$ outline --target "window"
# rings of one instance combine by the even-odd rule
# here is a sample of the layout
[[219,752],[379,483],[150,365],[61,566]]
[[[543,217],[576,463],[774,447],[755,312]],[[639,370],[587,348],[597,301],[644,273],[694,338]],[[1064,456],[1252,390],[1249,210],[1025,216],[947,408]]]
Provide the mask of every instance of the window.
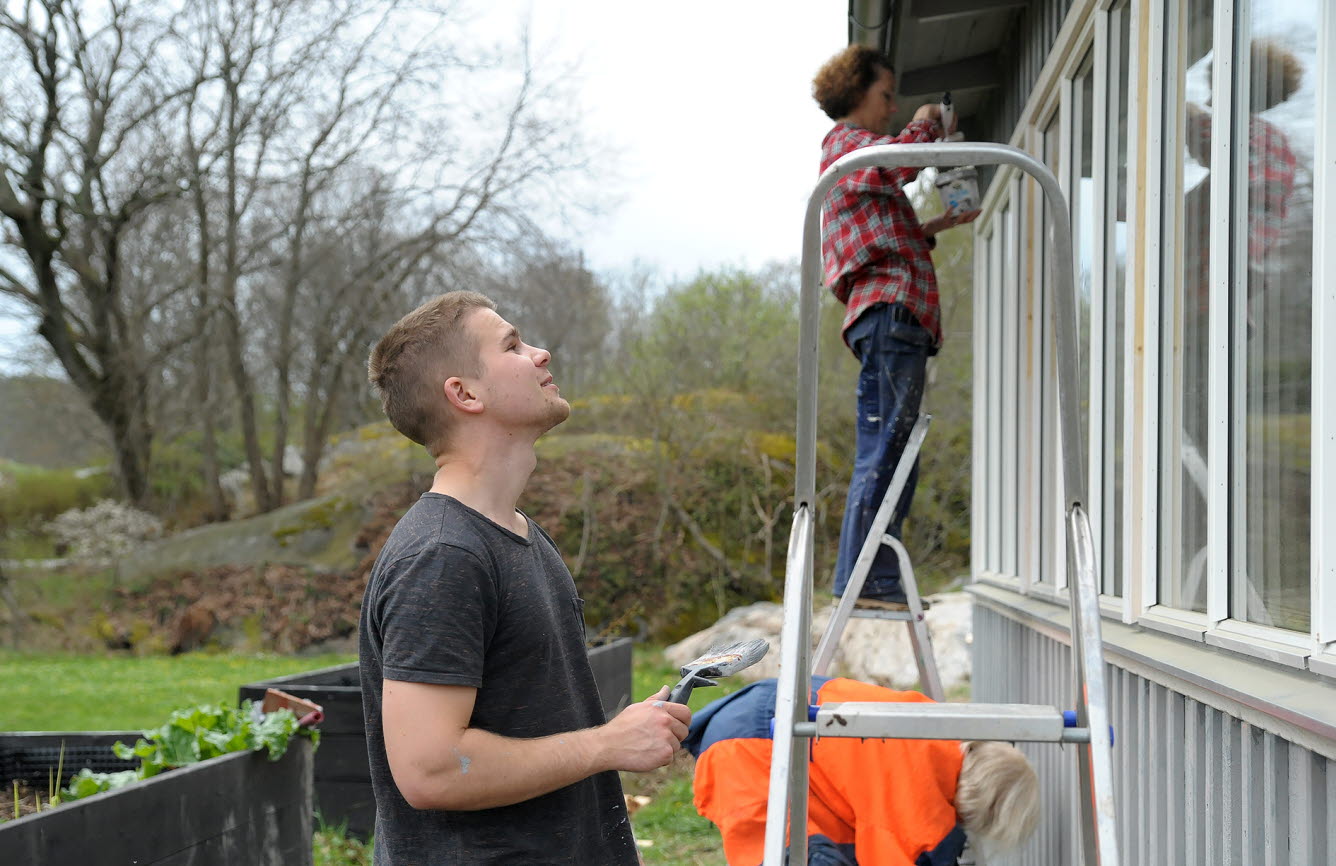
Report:
[[1231,241],[1231,279],[1233,400],[1242,410],[1231,422],[1231,453],[1233,537],[1240,542],[1230,575],[1230,615],[1239,620],[1307,632],[1310,624],[1310,420],[1312,365],[1311,327],[1313,287],[1313,158],[1316,134],[1316,30],[1319,0],[1252,0],[1248,16],[1237,26],[1234,76],[1236,162],[1232,179],[1235,233]]
[[[1039,502],[1040,555],[1038,581],[1053,584],[1057,579],[1058,569],[1065,567],[1063,516],[1064,506],[1060,475],[1056,357],[1051,322],[1053,314],[1053,282],[1047,202],[1041,198],[1038,242],[1034,245],[1041,262],[1042,286],[1038,313],[1035,323],[1041,345],[1040,444],[1039,467],[1040,471]],[[1042,128],[1042,158],[1046,165],[1056,176],[1061,177],[1061,110],[1056,110]]]
[[986,290],[989,295],[987,327],[990,338],[988,354],[989,417],[996,420],[987,429],[988,442],[989,484],[987,507],[990,515],[988,529],[989,568],[997,572],[1002,572],[1002,526],[1009,517],[1002,512],[1003,491],[1001,420],[1003,416],[1002,387],[1003,372],[1001,368],[1003,335],[1002,331],[1005,227],[1006,223],[1005,207],[996,218],[988,251],[990,280]]
[[[1162,511],[1160,602],[1170,607],[1207,613],[1209,622],[1230,619],[1303,632],[1310,630],[1310,507],[1313,256],[1313,156],[1316,140],[1317,0],[1252,0],[1233,21],[1215,21],[1209,4],[1195,0],[1170,13],[1166,26],[1166,100],[1165,219],[1161,417]],[[1218,48],[1227,37],[1234,46],[1227,53]]]
[[1125,0],[1108,12],[1105,106],[1109,122],[1104,126],[1103,187],[1102,218],[1096,221],[1096,230],[1102,229],[1101,305],[1102,337],[1096,344],[1100,352],[1102,371],[1099,382],[1102,393],[1103,434],[1092,465],[1092,478],[1100,478],[1098,538],[1100,542],[1102,590],[1107,595],[1122,596],[1124,581],[1122,554],[1126,500],[1124,495],[1125,403],[1127,396],[1126,341],[1128,225],[1129,94],[1130,4]]
[[1018,501],[1017,497],[1018,425],[1020,420],[1018,350],[1018,312],[1019,302],[1017,266],[1019,252],[1015,241],[1016,231],[1017,196],[1014,181],[1007,181],[1012,190],[1008,197],[1008,204],[999,212],[998,222],[1001,238],[1001,280],[994,288],[1002,299],[1000,348],[1002,362],[999,366],[1001,378],[1001,413],[997,416],[1001,434],[1001,512],[1003,516],[1000,567],[1003,573],[1015,576],[1018,572],[1017,535]]
[[1081,440],[1088,448],[1091,410],[1090,398],[1092,293],[1094,288],[1095,258],[1095,233],[1094,144],[1095,134],[1093,49],[1087,51],[1071,84],[1072,115],[1073,119],[1071,173],[1068,189],[1076,264],[1077,317],[1078,321],[1077,359],[1079,391],[1078,398]]
[[1160,601],[1178,609],[1206,612],[1207,522],[1209,500],[1207,398],[1210,373],[1208,339],[1211,298],[1208,290],[1210,195],[1208,148],[1199,133],[1210,103],[1209,58],[1214,16],[1210,2],[1196,1],[1170,5],[1165,60],[1166,151],[1162,178],[1165,234],[1163,248],[1161,369],[1163,374],[1161,405],[1161,474]]
[[[1086,503],[1100,559],[1102,609],[1155,628],[1336,677],[1336,536],[1326,531],[1336,505],[1336,405],[1323,397],[1336,389],[1336,340],[1325,339],[1336,323],[1336,243],[1322,244],[1318,228],[1336,220],[1336,4],[1315,0],[1082,0],[1068,15],[1070,42],[1056,47],[1023,111],[1019,136],[1062,182],[1070,210],[1076,282],[1078,392],[1072,394],[1089,480]],[[990,190],[988,226],[981,226],[977,249],[988,319],[978,352],[979,493],[981,570],[1015,576],[1019,590],[1060,600],[1069,581],[1055,336],[1051,320],[1056,302],[1047,204],[1032,183],[1009,181]]]

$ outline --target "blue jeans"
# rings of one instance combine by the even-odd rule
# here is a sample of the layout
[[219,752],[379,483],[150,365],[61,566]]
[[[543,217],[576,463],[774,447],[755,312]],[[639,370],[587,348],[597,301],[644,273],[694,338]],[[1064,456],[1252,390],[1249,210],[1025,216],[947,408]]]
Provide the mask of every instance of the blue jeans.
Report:
[[[842,595],[918,415],[925,383],[926,360],[935,350],[932,333],[913,321],[902,321],[906,309],[898,305],[880,305],[864,313],[848,330],[846,339],[862,363],[857,392],[857,427],[855,465],[850,483],[841,532],[834,587],[835,595]],[[898,560],[889,546],[880,546],[861,592],[860,596],[903,601]],[[910,509],[918,476],[918,464],[916,460],[886,532],[899,539],[903,522]]]

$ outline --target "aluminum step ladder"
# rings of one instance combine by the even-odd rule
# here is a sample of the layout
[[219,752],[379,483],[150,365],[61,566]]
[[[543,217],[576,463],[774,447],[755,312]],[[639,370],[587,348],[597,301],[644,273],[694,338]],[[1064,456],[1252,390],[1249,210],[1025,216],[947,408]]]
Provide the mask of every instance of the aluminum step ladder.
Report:
[[[856,560],[844,593],[836,604],[816,651],[812,667],[814,675],[825,676],[850,618],[868,618],[906,622],[918,670],[920,686],[926,695],[939,702],[945,699],[921,600],[909,555],[902,541],[886,532],[925,438],[932,416],[920,414],[911,430],[904,449]],[[902,611],[857,609],[855,605],[876,556],[883,545],[891,548],[897,556],[903,589],[908,609]]]
[[[808,747],[815,736],[1027,741],[1076,744],[1080,795],[1081,863],[1114,866],[1118,863],[1112,770],[1110,718],[1100,630],[1097,560],[1085,506],[1086,491],[1077,412],[1076,304],[1070,220],[1066,202],[1056,178],[1045,166],[1018,148],[992,143],[936,143],[867,147],[843,157],[823,172],[807,204],[802,248],[795,507],[787,557],[780,662],[764,853],[764,866],[783,866],[787,847],[792,864],[807,863]],[[1004,704],[923,704],[841,703],[809,708],[807,700],[812,670],[810,639],[813,597],[818,339],[821,284],[820,214],[826,196],[841,178],[863,168],[983,165],[1009,164],[1034,177],[1046,197],[1054,257],[1051,270],[1055,281],[1054,328],[1058,349],[1059,403],[1068,408],[1059,418],[1064,470],[1064,522],[1071,541],[1071,632],[1075,710],[1066,712],[1057,707]]]

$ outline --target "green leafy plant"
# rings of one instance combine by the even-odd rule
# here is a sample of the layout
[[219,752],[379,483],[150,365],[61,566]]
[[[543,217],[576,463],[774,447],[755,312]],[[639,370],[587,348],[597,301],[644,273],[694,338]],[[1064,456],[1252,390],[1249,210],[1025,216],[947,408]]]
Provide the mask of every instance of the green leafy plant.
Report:
[[314,866],[372,866],[374,855],[373,840],[362,841],[348,833],[346,820],[333,824],[326,823],[322,814],[317,811],[315,815],[316,825],[312,840]]
[[115,789],[135,781],[153,777],[166,770],[188,765],[233,752],[266,750],[270,761],[277,761],[285,754],[291,736],[298,733],[309,737],[318,745],[319,731],[299,727],[296,716],[286,708],[262,715],[251,701],[244,701],[239,708],[224,704],[207,704],[178,710],[159,728],[145,731],[132,747],[120,742],[113,744],[113,752],[122,759],[140,758],[139,769],[108,773],[97,773],[85,768],[72,778],[70,786],[63,792],[63,799],[72,800]]

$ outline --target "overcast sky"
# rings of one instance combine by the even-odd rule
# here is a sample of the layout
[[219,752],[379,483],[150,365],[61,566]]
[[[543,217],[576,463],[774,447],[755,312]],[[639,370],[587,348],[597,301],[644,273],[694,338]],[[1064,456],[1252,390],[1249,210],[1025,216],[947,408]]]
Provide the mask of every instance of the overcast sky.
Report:
[[726,263],[754,267],[769,260],[798,258],[804,206],[818,175],[820,142],[830,124],[810,97],[810,79],[823,61],[846,45],[845,2],[721,0],[657,4],[586,0],[537,0],[532,4],[509,0],[501,4],[518,21],[532,8],[534,41],[580,61],[580,87],[585,104],[584,127],[621,151],[620,205],[575,238],[595,270],[622,269],[636,258],[657,266],[668,279]]
[[[605,216],[585,221],[568,239],[585,250],[589,266],[596,271],[623,271],[637,260],[655,267],[665,282],[724,264],[756,267],[770,260],[798,258],[804,204],[817,176],[820,140],[830,124],[810,97],[810,79],[821,63],[844,46],[847,32],[844,3],[807,0],[682,0],[669,4],[628,3],[623,0],[498,0],[476,24],[481,42],[513,42],[525,20],[531,20],[532,45],[559,63],[578,62],[578,89],[584,111],[575,121],[619,154],[619,182],[613,186]],[[6,342],[32,326],[7,316],[0,305],[0,341]]]

